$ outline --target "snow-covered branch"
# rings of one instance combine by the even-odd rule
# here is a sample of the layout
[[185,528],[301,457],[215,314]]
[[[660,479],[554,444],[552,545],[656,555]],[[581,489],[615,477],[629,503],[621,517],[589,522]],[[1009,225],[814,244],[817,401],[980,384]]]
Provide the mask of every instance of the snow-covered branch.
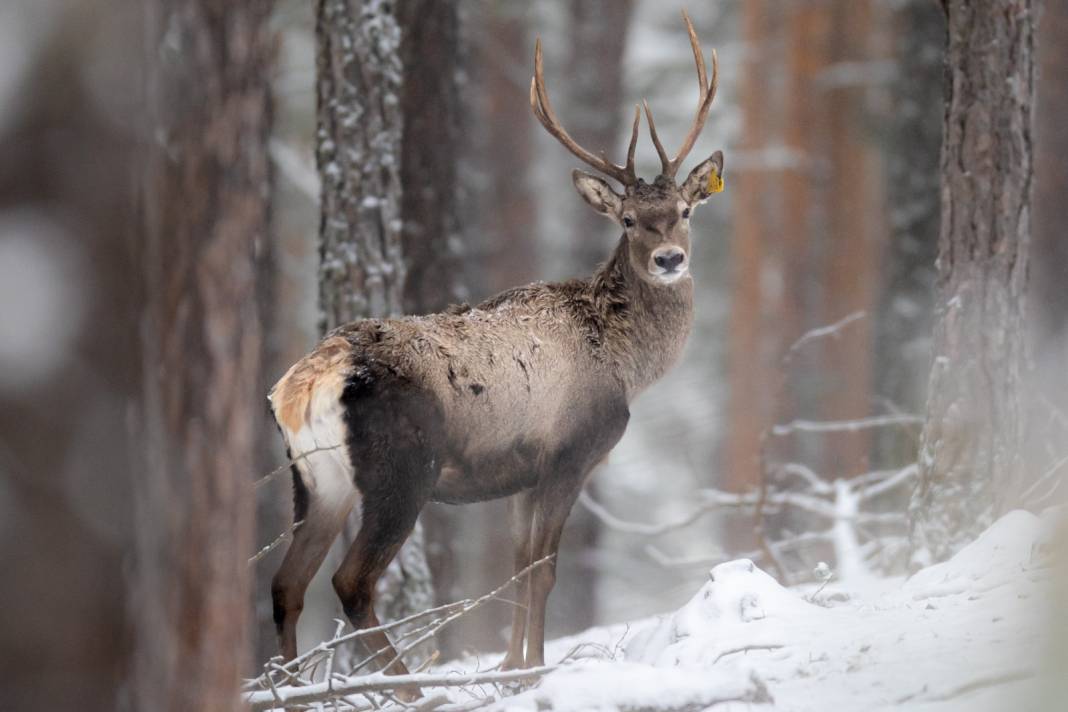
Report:
[[849,420],[831,421],[817,421],[798,419],[785,424],[772,426],[771,433],[777,436],[783,436],[798,432],[820,433],[843,432],[855,432],[868,429],[890,426],[922,425],[924,419],[920,416],[907,414],[889,414]]
[[245,693],[244,701],[254,712],[295,705],[304,705],[333,700],[349,695],[375,693],[395,690],[405,687],[438,688],[447,687],[462,687],[470,685],[493,683],[499,684],[534,680],[556,669],[559,666],[547,665],[524,670],[434,674],[426,673],[403,675],[388,675],[380,673],[353,677],[337,676],[322,682],[302,686],[286,685]]
[[[286,703],[299,704],[339,698],[345,695],[393,689],[412,684],[410,678],[420,680],[414,684],[428,687],[457,685],[455,674],[448,678],[454,682],[440,682],[434,675],[352,675],[379,660],[391,649],[386,648],[375,651],[358,663],[349,676],[333,675],[333,658],[335,650],[343,644],[372,634],[388,632],[423,619],[430,619],[426,623],[400,636],[395,642],[399,649],[395,656],[376,667],[387,669],[436,634],[445,626],[491,601],[500,601],[502,592],[537,568],[549,562],[553,557],[549,556],[538,560],[522,570],[493,590],[475,599],[467,599],[425,610],[397,621],[344,634],[339,633],[283,665],[278,657],[267,662],[263,674],[245,684],[246,699],[253,709],[266,709]],[[322,683],[311,683],[318,665],[325,662],[327,680]],[[498,680],[486,679],[481,682],[509,681],[504,678]],[[314,688],[316,692],[304,693]],[[523,674],[531,671],[516,671]]]

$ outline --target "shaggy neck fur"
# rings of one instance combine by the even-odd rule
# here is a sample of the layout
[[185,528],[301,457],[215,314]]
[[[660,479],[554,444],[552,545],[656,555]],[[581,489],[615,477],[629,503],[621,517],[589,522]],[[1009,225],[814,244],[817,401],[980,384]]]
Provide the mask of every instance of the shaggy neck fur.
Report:
[[600,336],[599,345],[625,385],[628,401],[662,376],[678,359],[690,331],[693,317],[693,283],[689,274],[670,285],[653,285],[636,274],[629,258],[629,240],[624,234],[610,259],[589,280],[588,289]]

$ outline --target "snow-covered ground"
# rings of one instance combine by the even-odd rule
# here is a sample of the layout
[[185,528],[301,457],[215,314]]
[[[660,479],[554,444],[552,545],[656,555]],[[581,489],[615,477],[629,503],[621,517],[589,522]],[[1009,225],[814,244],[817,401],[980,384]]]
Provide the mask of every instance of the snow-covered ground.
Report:
[[[1050,605],[1054,574],[1052,541],[1058,515],[1051,511],[1041,517],[1019,511],[1008,514],[950,561],[921,570],[906,580],[868,579],[805,590],[787,589],[746,559],[715,566],[706,582],[687,604],[672,614],[625,625],[598,628],[548,645],[548,662],[570,661],[531,688],[492,704],[493,710],[766,710],[837,712],[916,709],[925,712],[1068,710],[1068,701],[1040,702],[1043,674],[1050,671],[1050,653],[1063,609]],[[471,699],[469,689],[449,692],[455,702]],[[456,669],[472,670],[473,660],[457,662]],[[483,670],[497,661],[484,658],[479,661]]]

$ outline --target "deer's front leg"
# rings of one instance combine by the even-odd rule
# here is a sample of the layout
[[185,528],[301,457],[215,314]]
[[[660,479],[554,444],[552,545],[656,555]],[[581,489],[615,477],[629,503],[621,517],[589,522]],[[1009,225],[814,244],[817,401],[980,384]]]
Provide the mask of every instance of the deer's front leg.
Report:
[[[509,508],[514,550],[514,573],[517,574],[532,563],[532,515],[533,511],[531,491],[523,491],[513,496],[509,501]],[[519,579],[515,584],[516,596],[516,605],[513,609],[511,635],[507,653],[500,666],[502,670],[517,669],[525,666],[524,647],[527,619],[529,608],[530,574]]]
[[545,616],[548,597],[555,583],[557,558],[560,540],[566,520],[581,488],[584,477],[575,478],[573,487],[566,487],[558,482],[537,492],[533,512],[533,537],[534,543],[532,561],[538,561],[551,555],[551,559],[535,568],[530,575],[530,588],[527,630],[526,668],[544,665]]

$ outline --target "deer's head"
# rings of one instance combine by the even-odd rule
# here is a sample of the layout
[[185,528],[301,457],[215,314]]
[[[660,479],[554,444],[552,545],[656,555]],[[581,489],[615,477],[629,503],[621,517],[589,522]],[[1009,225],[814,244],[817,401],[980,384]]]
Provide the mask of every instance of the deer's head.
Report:
[[700,88],[698,108],[692,126],[676,156],[670,159],[659,139],[648,103],[644,105],[652,140],[661,160],[661,172],[650,184],[635,175],[634,158],[642,112],[636,106],[626,165],[617,165],[588,151],[575,142],[561,125],[552,108],[544,82],[540,39],[535,45],[535,74],[531,84],[530,101],[535,115],[550,134],[577,157],[600,173],[622,184],[622,193],[601,177],[577,170],[573,171],[572,178],[579,195],[597,212],[619,224],[625,232],[630,262],[636,273],[650,283],[664,285],[673,283],[687,274],[690,252],[689,222],[694,209],[714,192],[723,172],[723,156],[719,150],[693,169],[680,186],[675,178],[681,164],[692,148],[705,123],[718,83],[718,63],[716,53],[712,51],[712,75],[709,81],[702,52],[694,28],[687,15],[683,12],[694,56]]

